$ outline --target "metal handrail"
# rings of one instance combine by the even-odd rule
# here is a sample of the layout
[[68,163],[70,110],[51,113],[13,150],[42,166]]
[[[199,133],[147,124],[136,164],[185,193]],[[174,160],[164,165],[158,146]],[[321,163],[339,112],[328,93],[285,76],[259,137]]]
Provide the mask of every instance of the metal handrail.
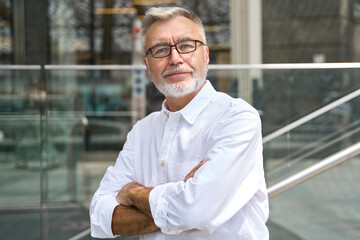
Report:
[[273,69],[280,70],[285,70],[308,69],[347,69],[360,68],[360,62],[349,62],[347,63],[290,63],[268,64],[210,64],[209,67],[210,70],[275,70]]
[[269,198],[279,195],[279,194],[288,190],[324,172],[360,154],[360,142],[357,143],[326,158],[320,162],[280,182],[268,188],[268,194]]
[[264,137],[263,140],[263,144],[264,144],[278,137],[283,134],[288,132],[301,125],[306,123],[323,114],[351,100],[356,97],[360,96],[360,89],[358,89],[347,95],[323,107],[287,125]]
[[[360,62],[349,62],[347,63],[294,63],[266,64],[209,64],[209,69],[212,70],[270,70],[275,69],[280,70],[311,69],[347,69],[360,68]],[[76,64],[72,65],[44,65],[44,70],[123,70],[146,69],[145,64],[131,65],[79,65]]]
[[145,70],[146,68],[144,64],[140,65],[141,64],[137,65],[45,65],[44,68],[46,70]]
[[[360,62],[351,62],[347,63],[309,63],[271,64],[209,64],[209,70],[252,70],[256,69],[261,70],[266,70],[277,69],[282,70],[286,69],[290,70],[297,69],[345,69],[360,68]],[[144,64],[134,65],[79,65],[75,64],[63,65],[9,65],[0,65],[0,70],[41,70],[43,66],[45,70],[106,70],[123,70],[146,69]]]
[[0,70],[41,70],[41,65],[0,65]]

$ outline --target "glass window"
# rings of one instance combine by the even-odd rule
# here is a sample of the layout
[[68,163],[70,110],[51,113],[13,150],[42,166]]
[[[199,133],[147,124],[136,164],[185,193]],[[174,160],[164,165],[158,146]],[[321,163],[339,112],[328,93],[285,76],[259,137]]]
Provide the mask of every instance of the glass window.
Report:
[[11,20],[12,18],[11,5],[11,1],[9,0],[0,0],[0,64],[7,64],[11,63],[12,59],[12,51],[13,53],[12,40]]
[[[53,0],[48,0],[48,7],[49,31],[51,64],[132,64],[133,30],[133,23],[136,18],[140,18],[151,5],[142,6],[133,4],[133,1],[109,0],[96,0],[92,1],[88,0],[80,1],[71,0],[67,1]],[[230,44],[229,19],[229,1],[224,1],[220,2],[215,0],[199,1],[194,0],[188,1],[177,1],[177,5],[173,3],[161,4],[157,6],[172,6],[176,5],[190,9],[196,12],[204,22],[207,40],[212,54],[212,63],[230,63],[230,58],[229,54]]]

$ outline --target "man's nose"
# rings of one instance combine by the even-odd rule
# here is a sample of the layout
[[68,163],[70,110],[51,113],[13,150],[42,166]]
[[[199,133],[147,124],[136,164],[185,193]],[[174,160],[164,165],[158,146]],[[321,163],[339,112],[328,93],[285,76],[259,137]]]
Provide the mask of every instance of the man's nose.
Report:
[[171,53],[169,57],[170,58],[169,60],[169,64],[172,65],[177,65],[183,63],[183,60],[181,55],[177,50],[175,47],[172,47],[170,51],[171,51]]

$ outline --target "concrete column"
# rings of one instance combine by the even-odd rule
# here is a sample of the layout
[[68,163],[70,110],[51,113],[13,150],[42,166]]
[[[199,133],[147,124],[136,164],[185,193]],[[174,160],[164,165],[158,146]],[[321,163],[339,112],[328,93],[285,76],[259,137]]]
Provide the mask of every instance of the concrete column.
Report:
[[12,9],[13,13],[13,21],[12,25],[13,29],[13,42],[14,60],[14,64],[26,64],[26,55],[25,57],[26,46],[25,48],[26,43],[24,35],[25,31],[25,5],[24,0],[14,0],[12,4],[13,5]]
[[[231,19],[230,23],[231,35],[231,64],[258,64],[262,63],[262,26],[261,22],[262,16],[261,0],[231,0],[230,15]],[[238,96],[251,103],[253,98],[252,93],[252,82],[256,78],[262,87],[262,76],[261,71],[257,70],[247,71],[249,70],[240,70],[236,75],[238,79]]]

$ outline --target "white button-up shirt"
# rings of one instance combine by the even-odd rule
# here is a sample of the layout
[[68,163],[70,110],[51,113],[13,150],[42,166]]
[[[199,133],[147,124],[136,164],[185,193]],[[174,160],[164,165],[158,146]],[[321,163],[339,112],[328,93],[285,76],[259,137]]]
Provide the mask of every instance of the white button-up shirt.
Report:
[[[111,228],[113,210],[118,205],[116,198],[118,191],[127,183],[135,181],[147,187],[154,187],[149,198],[151,212],[155,222],[161,231],[139,236],[143,240],[169,240],[182,239],[222,240],[251,239],[261,240],[270,238],[265,224],[269,214],[268,201],[263,168],[261,126],[261,122],[257,111],[241,99],[235,99],[223,93],[217,92],[208,81],[203,88],[186,107],[176,112],[169,112],[163,103],[162,111],[153,113],[137,123],[128,135],[127,140],[114,166],[109,167],[92,200],[90,208],[91,230],[92,237],[107,238],[114,237]],[[196,172],[194,177],[185,182],[183,181],[188,172],[202,160],[208,161]]]

